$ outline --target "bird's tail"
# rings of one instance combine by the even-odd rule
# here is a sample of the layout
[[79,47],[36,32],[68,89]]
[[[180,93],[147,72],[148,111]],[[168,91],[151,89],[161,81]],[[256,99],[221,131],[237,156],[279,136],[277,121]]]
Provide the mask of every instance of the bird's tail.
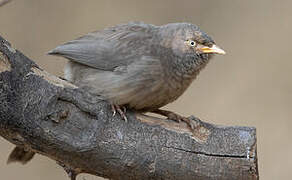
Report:
[[26,148],[20,147],[15,147],[11,153],[10,154],[8,158],[7,163],[8,164],[15,162],[18,162],[24,165],[25,164],[31,160],[35,154],[34,152],[24,149]]

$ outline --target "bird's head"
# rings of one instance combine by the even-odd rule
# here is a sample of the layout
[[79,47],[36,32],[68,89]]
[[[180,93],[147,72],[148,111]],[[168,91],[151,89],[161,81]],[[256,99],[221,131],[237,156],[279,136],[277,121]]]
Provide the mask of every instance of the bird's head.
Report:
[[162,26],[161,27],[161,33],[163,37],[162,42],[161,42],[164,47],[171,48],[175,54],[175,55],[180,56],[190,56],[195,55],[193,56],[204,55],[208,56],[211,54],[225,54],[225,51],[218,47],[215,43],[212,38],[202,31],[196,25],[187,23],[171,23],[173,24],[169,24]]

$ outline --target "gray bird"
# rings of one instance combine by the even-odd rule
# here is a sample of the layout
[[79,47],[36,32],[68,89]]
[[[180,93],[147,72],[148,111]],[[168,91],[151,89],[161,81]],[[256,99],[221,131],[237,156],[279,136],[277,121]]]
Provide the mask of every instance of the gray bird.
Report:
[[98,94],[106,98],[112,105],[114,112],[118,111],[126,121],[124,111],[119,107],[126,107],[141,112],[152,112],[160,114],[177,121],[183,120],[192,126],[189,120],[173,112],[159,109],[161,107],[174,101],[183,94],[202,69],[206,66],[213,54],[225,54],[225,52],[216,45],[212,38],[198,28],[196,25],[188,23],[173,23],[160,26],[157,26],[140,22],[129,22],[131,23],[118,25],[88,34],[82,37],[59,46],[48,53],[48,54],[66,57],[69,61],[65,68],[65,79],[93,93]]
[[[206,33],[203,32],[195,25],[187,23],[175,23],[158,26],[136,22],[119,25],[91,33],[62,45],[49,52],[49,54],[61,56],[70,60],[65,68],[65,78],[80,87],[85,88],[92,92],[103,96],[111,102],[114,112],[117,111],[125,120],[127,119],[123,111],[120,107],[127,107],[140,112],[152,112],[160,114],[177,121],[185,121],[192,128],[192,124],[190,120],[173,112],[159,109],[161,107],[176,100],[180,96],[181,96],[202,69],[206,66],[213,54],[225,54]],[[33,158],[35,153],[24,149],[23,147],[16,147],[10,155],[7,162],[21,162],[23,165]]]

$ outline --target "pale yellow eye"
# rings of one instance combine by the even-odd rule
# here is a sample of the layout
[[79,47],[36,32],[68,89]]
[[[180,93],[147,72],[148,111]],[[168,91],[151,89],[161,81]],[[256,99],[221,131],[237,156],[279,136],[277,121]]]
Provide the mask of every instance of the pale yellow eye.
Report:
[[190,46],[195,47],[196,46],[196,42],[192,40],[189,40],[188,43]]

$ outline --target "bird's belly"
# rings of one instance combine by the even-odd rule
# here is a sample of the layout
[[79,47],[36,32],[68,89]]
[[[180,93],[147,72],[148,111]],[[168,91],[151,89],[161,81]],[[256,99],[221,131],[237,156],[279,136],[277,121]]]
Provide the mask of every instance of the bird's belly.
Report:
[[170,85],[165,82],[160,85],[160,86],[156,88],[152,88],[152,90],[146,89],[143,91],[139,92],[136,98],[132,98],[128,103],[126,103],[130,108],[142,111],[149,111],[157,109],[170,103],[174,101],[180,97],[185,91],[188,87],[192,81],[193,80],[189,80],[189,81],[178,84],[174,87],[170,87]]
[[194,78],[184,79],[174,81],[171,77],[173,81],[165,80],[165,76],[158,76],[152,77],[148,76],[131,78],[126,74],[118,75],[114,73],[110,72],[100,71],[96,69],[90,68],[86,66],[75,66],[68,66],[72,72],[77,75],[72,77],[74,83],[80,87],[84,87],[91,92],[103,96],[107,99],[112,103],[119,105],[126,105],[133,109],[141,111],[149,111],[157,109],[170,103],[174,101],[183,94]]

